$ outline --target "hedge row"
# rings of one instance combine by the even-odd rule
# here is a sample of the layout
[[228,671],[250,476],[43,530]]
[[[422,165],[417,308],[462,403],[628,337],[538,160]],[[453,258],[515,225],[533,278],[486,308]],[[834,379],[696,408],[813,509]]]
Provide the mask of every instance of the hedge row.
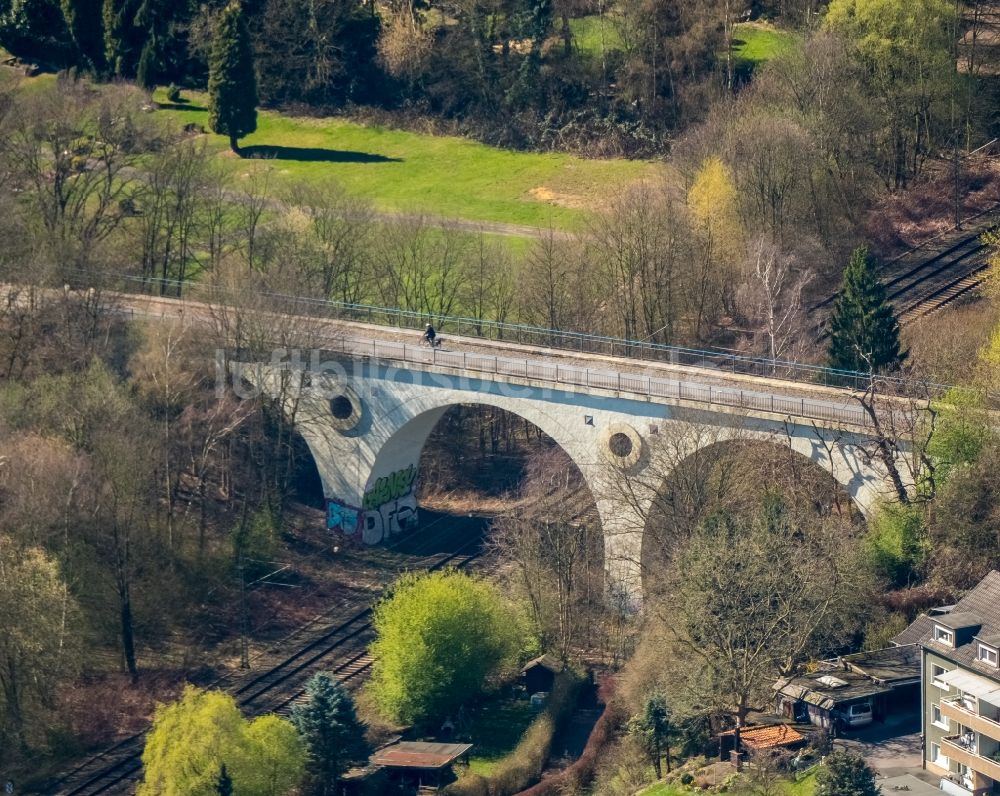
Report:
[[617,705],[613,704],[606,707],[596,722],[580,757],[571,765],[561,772],[545,779],[530,788],[521,792],[516,796],[559,796],[568,789],[572,792],[590,784],[593,780],[600,755],[614,739],[628,716]]
[[567,669],[557,676],[542,713],[531,723],[514,750],[499,762],[488,777],[470,773],[448,786],[444,792],[447,796],[512,796],[528,786],[539,777],[548,759],[556,730],[564,724],[575,708],[581,680]]

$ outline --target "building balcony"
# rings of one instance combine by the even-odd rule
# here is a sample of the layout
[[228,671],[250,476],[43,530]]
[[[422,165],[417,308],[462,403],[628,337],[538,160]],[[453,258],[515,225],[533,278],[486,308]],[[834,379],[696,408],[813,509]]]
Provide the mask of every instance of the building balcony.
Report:
[[943,738],[941,742],[942,753],[952,761],[964,764],[974,771],[993,780],[1000,780],[1000,761],[979,755],[975,736],[970,739],[968,735],[960,736],[956,735]]
[[1000,722],[991,719],[981,715],[976,710],[974,700],[964,699],[960,697],[952,697],[942,700],[939,704],[942,716],[959,723],[996,741],[1000,742]]

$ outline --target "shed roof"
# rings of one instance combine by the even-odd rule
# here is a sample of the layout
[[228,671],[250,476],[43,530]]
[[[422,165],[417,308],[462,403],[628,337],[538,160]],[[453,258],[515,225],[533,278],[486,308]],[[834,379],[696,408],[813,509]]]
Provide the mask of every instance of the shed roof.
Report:
[[521,670],[522,674],[536,667],[542,667],[555,674],[562,672],[565,664],[547,654],[544,654],[526,663]]
[[888,693],[891,689],[876,682],[862,673],[845,669],[839,670],[823,670],[808,674],[779,679],[772,688],[781,695],[811,704],[826,710],[831,710],[840,704],[844,704],[878,694]]
[[946,628],[956,630],[983,626],[983,619],[976,613],[970,610],[958,610],[934,617],[934,622]]
[[1000,704],[1000,687],[996,682],[986,679],[960,668],[941,674],[937,679],[957,688],[964,692],[973,694],[980,699],[984,699],[992,704]]
[[[789,745],[805,740],[803,735],[786,724],[750,727],[741,729],[740,738],[741,744],[751,749],[759,750]],[[723,736],[730,736],[735,734],[735,730],[730,730],[719,734]]]
[[377,750],[370,760],[373,764],[389,768],[439,769],[448,766],[472,748],[472,744],[453,744],[405,741]]
[[898,685],[919,682],[921,675],[921,650],[917,643],[904,645],[863,652],[844,656],[840,658],[847,669],[864,675],[881,684]]

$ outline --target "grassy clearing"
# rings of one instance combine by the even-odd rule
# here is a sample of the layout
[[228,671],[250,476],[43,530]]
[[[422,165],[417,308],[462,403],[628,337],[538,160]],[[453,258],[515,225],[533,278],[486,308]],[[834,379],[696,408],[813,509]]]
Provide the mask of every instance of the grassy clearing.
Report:
[[[247,155],[273,159],[278,182],[302,180],[337,180],[349,191],[372,200],[380,211],[419,212],[448,217],[538,227],[573,228],[580,224],[586,210],[598,207],[608,191],[651,176],[655,167],[649,162],[618,160],[590,160],[559,153],[522,153],[498,149],[459,137],[427,135],[364,125],[336,118],[297,118],[270,112],[260,112],[257,132],[240,142]],[[186,92],[189,103],[168,105],[161,91],[155,98],[167,106],[159,112],[181,124],[207,125],[204,94]],[[223,136],[209,135],[210,145],[235,173],[246,172],[246,162],[229,152]]]
[[531,707],[530,702],[523,700],[505,700],[486,707],[477,713],[469,732],[474,748],[469,761],[470,771],[488,777],[500,760],[510,754],[517,745],[527,727],[539,713]]
[[[786,51],[795,45],[800,38],[793,32],[778,29],[767,23],[756,22],[734,24],[733,53],[736,60],[751,66],[763,63]],[[603,53],[623,49],[623,43],[612,15],[605,15],[603,19],[597,15],[590,15],[569,20],[576,47],[583,54],[598,58]]]
[[761,64],[791,49],[800,40],[796,33],[778,29],[765,23],[751,22],[734,25],[733,42],[733,52],[736,60],[754,66]]
[[570,20],[570,27],[575,45],[580,53],[592,57],[600,57],[605,52],[620,50],[624,47],[619,31],[612,16],[589,15]]
[[788,784],[786,790],[789,796],[813,796],[816,789],[816,770],[814,767],[810,772],[796,781]]

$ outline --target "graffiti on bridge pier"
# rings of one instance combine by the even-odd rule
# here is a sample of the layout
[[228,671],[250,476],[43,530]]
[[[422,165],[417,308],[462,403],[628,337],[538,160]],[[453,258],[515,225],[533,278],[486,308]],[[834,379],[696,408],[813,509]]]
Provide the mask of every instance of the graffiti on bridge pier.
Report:
[[340,530],[346,535],[354,535],[360,531],[362,541],[366,544],[373,545],[416,525],[418,518],[415,492],[416,466],[412,464],[407,468],[398,470],[389,475],[378,478],[372,487],[365,492],[361,508],[355,508],[332,499],[327,502],[327,527],[331,530]]

